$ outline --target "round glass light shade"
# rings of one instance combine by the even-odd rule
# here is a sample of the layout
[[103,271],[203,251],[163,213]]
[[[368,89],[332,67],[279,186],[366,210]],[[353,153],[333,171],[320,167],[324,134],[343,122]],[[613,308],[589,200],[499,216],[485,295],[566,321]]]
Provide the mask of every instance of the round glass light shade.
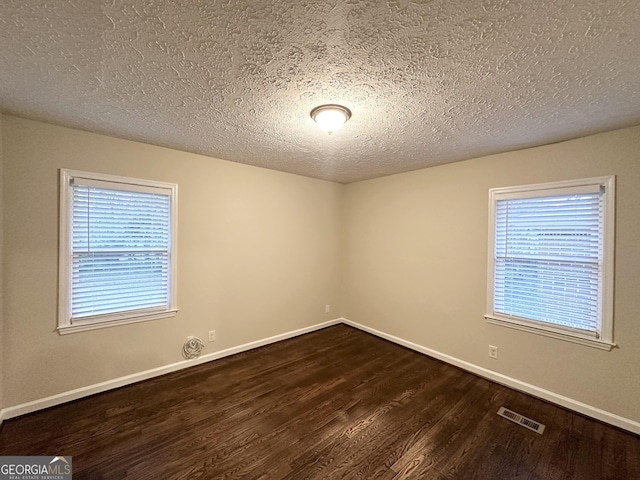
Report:
[[351,114],[350,110],[345,107],[338,105],[323,105],[313,109],[311,112],[311,116],[316,122],[320,128],[328,133],[331,133],[341,128],[348,119],[350,118]]

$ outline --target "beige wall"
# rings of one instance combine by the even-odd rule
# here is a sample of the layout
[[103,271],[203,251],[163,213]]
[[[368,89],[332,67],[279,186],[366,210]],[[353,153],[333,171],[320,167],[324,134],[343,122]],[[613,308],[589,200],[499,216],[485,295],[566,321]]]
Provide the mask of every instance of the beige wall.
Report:
[[[180,361],[180,352],[187,335],[198,335],[206,341],[208,329],[216,329],[218,341],[206,345],[205,354],[309,326],[339,316],[339,252],[342,224],[342,185],[50,125],[9,116],[3,116],[4,161],[5,305],[4,339],[5,407]],[[178,317],[61,336],[56,333],[58,234],[58,171],[61,167],[179,183]],[[331,314],[324,313],[325,303],[333,305]]]
[[0,412],[4,406],[3,396],[4,388],[4,364],[5,362],[3,357],[4,349],[4,344],[6,340],[3,329],[4,324],[3,305],[3,265],[3,247],[2,249],[4,235],[3,216],[3,157],[2,126],[3,118],[0,113]]
[[[345,196],[346,253],[345,258],[345,316],[354,321],[457,358],[628,418],[640,422],[640,126],[562,143],[492,156],[348,185]],[[620,346],[610,352],[488,324],[484,319],[486,297],[488,188],[606,175],[617,174],[617,213],[615,291],[615,340]],[[488,358],[488,344],[499,346],[499,360]]]

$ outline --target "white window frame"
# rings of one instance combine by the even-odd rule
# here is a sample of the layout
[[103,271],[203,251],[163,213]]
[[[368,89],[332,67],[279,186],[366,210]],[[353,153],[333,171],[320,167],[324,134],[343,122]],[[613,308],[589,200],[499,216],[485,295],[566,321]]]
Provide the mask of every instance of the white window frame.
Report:
[[[176,184],[67,169],[60,169],[59,254],[59,288],[58,333],[63,334],[79,332],[176,316],[177,310],[177,201],[178,189]],[[74,179],[80,179],[84,182],[91,181],[111,184],[119,190],[139,191],[161,189],[170,193],[170,221],[169,298],[168,308],[159,309],[133,310],[72,320],[71,315],[71,287],[72,243],[71,239],[72,205],[72,183]]]
[[[489,323],[602,349],[609,350],[616,345],[613,341],[613,314],[615,207],[615,175],[584,179],[489,189],[488,270],[487,287],[487,312],[485,316]],[[496,205],[498,200],[508,198],[532,198],[541,197],[565,193],[593,187],[604,188],[603,207],[603,266],[600,293],[600,313],[599,334],[595,337],[581,334],[575,330],[567,329],[548,323],[509,316],[495,311],[494,306],[495,250]]]

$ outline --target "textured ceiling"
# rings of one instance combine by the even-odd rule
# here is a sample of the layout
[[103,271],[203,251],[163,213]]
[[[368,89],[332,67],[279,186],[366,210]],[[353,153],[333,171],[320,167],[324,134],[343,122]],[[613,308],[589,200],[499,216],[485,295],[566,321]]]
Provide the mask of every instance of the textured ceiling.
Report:
[[[6,113],[284,171],[346,183],[533,145],[544,144],[640,123],[640,0],[317,0],[186,1],[154,0],[1,0],[0,5],[0,110]],[[310,109],[322,103],[341,103],[354,113],[343,129],[329,136],[318,129],[309,116]]]

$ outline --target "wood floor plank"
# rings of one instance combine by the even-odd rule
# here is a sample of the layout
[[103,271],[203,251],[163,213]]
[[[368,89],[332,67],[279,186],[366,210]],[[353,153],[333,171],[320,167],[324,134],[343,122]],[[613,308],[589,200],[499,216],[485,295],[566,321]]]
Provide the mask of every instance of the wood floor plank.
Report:
[[[438,361],[341,324],[312,333],[5,422],[0,433],[0,455],[73,455],[74,479],[253,479],[321,480],[331,479],[546,479],[640,479],[640,438],[475,376]],[[501,405],[547,425],[541,436],[495,414]]]

